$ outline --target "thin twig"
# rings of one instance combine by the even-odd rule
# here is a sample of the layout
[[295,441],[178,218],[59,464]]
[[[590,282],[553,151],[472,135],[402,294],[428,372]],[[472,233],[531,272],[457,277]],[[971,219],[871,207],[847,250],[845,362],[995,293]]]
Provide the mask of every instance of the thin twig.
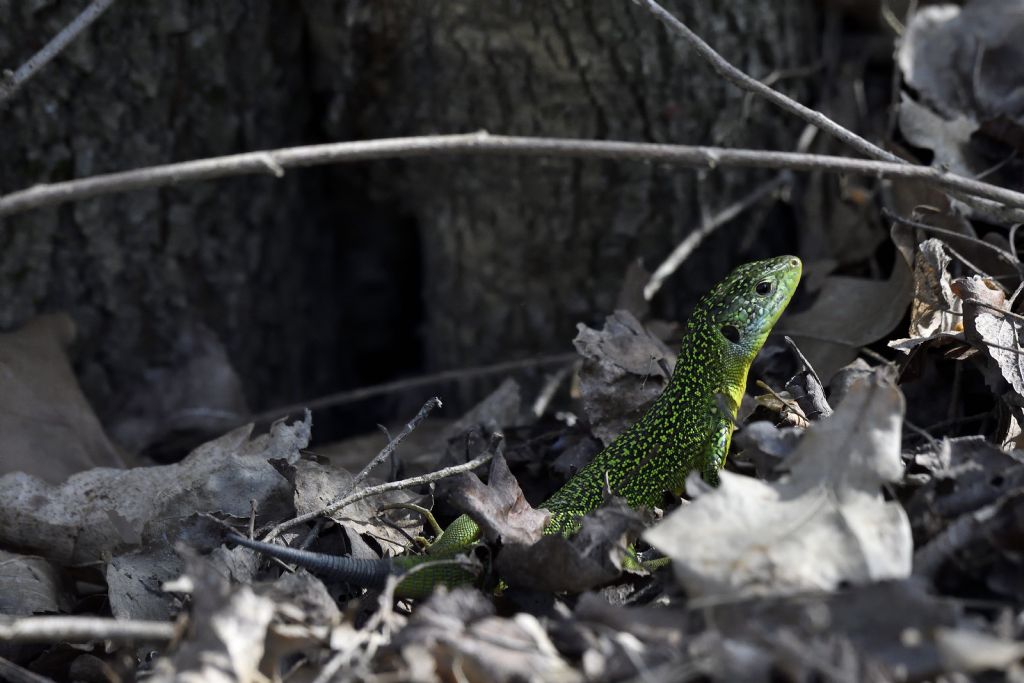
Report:
[[775,90],[763,82],[748,75],[727,61],[702,39],[681,21],[653,0],[634,0],[660,20],[673,34],[681,38],[721,76],[738,87],[761,96],[787,111],[820,129],[832,135],[852,148],[869,157],[901,164],[905,162],[898,157],[888,152],[833,121],[825,115],[802,104]]
[[68,616],[34,616],[0,620],[0,642],[29,642],[50,643],[64,641],[80,643],[104,640],[133,643],[138,642],[160,642],[172,640],[179,629],[175,623],[160,621],[126,620],[109,618]]
[[[802,104],[745,73],[726,60],[676,17],[666,10],[654,0],[632,0],[654,15],[675,35],[681,38],[721,76],[738,87],[761,96],[786,111],[824,131],[856,150],[871,158],[896,164],[912,165],[835,122],[823,114]],[[966,204],[992,220],[1008,224],[1019,221],[1020,210],[1008,210],[997,202],[1007,203],[998,199],[996,204],[976,199],[984,195],[967,191],[972,197],[958,197]]]
[[558,389],[569,375],[572,370],[573,365],[567,364],[548,377],[532,405],[531,411],[535,417],[539,418],[543,416],[557,392]]
[[389,457],[406,437],[422,422],[433,409],[442,405],[441,399],[432,396],[421,408],[417,414],[403,429],[397,436],[390,440],[380,452],[352,478],[348,485],[335,501],[320,510],[301,515],[272,529],[262,540],[268,542],[278,535],[282,530],[298,524],[330,513],[343,506],[342,501],[346,501],[352,496],[352,492],[363,482],[374,468]]
[[947,243],[943,245],[947,251],[954,257],[970,269],[979,275],[992,281],[1005,295],[1009,295],[1007,288],[981,268],[968,259],[957,250]]
[[397,447],[429,414],[434,409],[442,406],[441,400],[437,397],[432,397],[424,404],[413,419],[408,422],[400,433],[388,442],[380,452],[355,475],[347,488],[341,496],[346,496],[364,481],[375,467],[390,457],[395,451]]
[[962,302],[990,310],[1005,317],[1010,318],[1018,322],[1024,322],[1024,315],[1019,314],[972,297],[962,299]]
[[306,409],[315,410],[353,403],[373,397],[392,394],[425,386],[433,386],[443,382],[507,373],[512,371],[568,363],[578,358],[577,353],[560,353],[487,365],[455,369],[329,394],[301,403],[271,409],[246,420],[246,424],[250,422],[263,423],[275,421]]
[[941,235],[965,241],[980,247],[994,252],[1002,259],[1015,268],[1020,268],[1020,262],[1014,254],[996,245],[975,237],[931,225],[905,217],[890,210],[883,206],[881,211],[884,218],[923,231]]
[[969,514],[962,515],[948,525],[915,552],[913,559],[913,568],[915,576],[932,577],[948,558],[965,547],[972,541],[982,535],[983,528],[997,513],[1003,501],[1002,499],[994,503],[983,507]]
[[491,460],[494,455],[494,448],[489,448],[487,452],[471,461],[419,476],[361,489],[318,510],[299,516],[275,526],[262,540],[268,542],[286,530],[322,515],[329,515],[346,506],[368,497],[392,491],[405,489],[439,480],[465,472],[471,471]]
[[434,532],[435,536],[439,536],[444,532],[431,511],[422,506],[411,503],[395,503],[381,507],[378,512],[381,513],[391,510],[401,509],[413,511],[421,515]]
[[30,79],[44,66],[66,48],[66,46],[108,9],[113,4],[114,0],[93,0],[78,16],[63,29],[40,50],[15,71],[0,77],[0,108]]
[[778,190],[792,182],[792,173],[783,171],[745,196],[721,210],[703,224],[689,233],[657,268],[650,277],[643,290],[644,299],[650,301],[661,288],[666,280],[682,265],[704,240],[716,230],[767,197],[773,196]]
[[466,134],[426,136],[332,143],[237,154],[156,166],[57,183],[38,185],[0,197],[0,218],[33,209],[104,195],[239,175],[267,173],[266,158],[272,158],[281,169],[392,158],[463,154],[647,161],[711,170],[726,168],[760,168],[801,171],[823,171],[864,175],[881,178],[905,178],[923,180],[948,189],[994,200],[1014,209],[1000,214],[1007,224],[1024,221],[1024,193],[969,178],[938,168],[891,161],[881,161],[788,152],[616,141],[490,135],[486,131]]

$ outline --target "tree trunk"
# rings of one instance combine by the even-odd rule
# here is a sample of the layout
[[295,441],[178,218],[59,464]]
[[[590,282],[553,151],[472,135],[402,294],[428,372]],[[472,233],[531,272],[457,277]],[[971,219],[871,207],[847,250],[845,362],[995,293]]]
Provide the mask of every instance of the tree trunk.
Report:
[[[224,344],[256,408],[406,372],[486,362],[548,350],[568,350],[576,321],[594,321],[612,310],[627,266],[640,257],[651,267],[707,215],[744,194],[764,173],[734,171],[703,174],[636,163],[459,157],[301,171],[280,178],[251,177],[126,194],[26,213],[0,221],[0,328],[14,327],[40,311],[66,309],[79,325],[78,369],[85,390],[108,420],[116,420],[122,401],[153,369],[174,364],[195,327],[211,328]],[[631,1],[623,0],[532,0],[506,3],[471,0],[347,0],[178,2],[119,2],[0,111],[0,193],[39,183],[165,162],[311,142],[485,129],[496,133],[604,138],[791,149],[801,124],[758,101],[748,102]],[[712,3],[669,2],[667,6],[739,67],[759,77],[816,61],[816,25],[811,0],[722,0]],[[712,238],[667,289],[660,313],[678,315],[734,261],[793,247],[794,235],[771,223],[748,248],[735,226]],[[15,68],[73,17],[80,4],[0,0],[0,65]],[[782,84],[807,97],[799,79]]]
[[[328,80],[317,84],[337,98],[328,111],[342,111],[341,98],[347,98],[349,119],[327,118],[330,137],[378,137],[485,129],[495,133],[791,149],[804,124],[731,86],[635,3],[622,0],[542,0],[503,2],[405,0],[385,3],[364,2],[349,18],[365,41],[359,72],[365,88],[356,102],[339,86],[347,76],[342,64],[324,71]],[[424,263],[425,350],[430,367],[448,367],[567,347],[578,321],[595,321],[612,311],[628,265],[640,257],[651,269],[707,215],[743,196],[767,173],[736,171],[704,174],[637,163],[461,157],[407,162],[398,182],[392,165],[376,169],[371,185],[377,195],[402,202],[418,223]],[[815,15],[809,2],[729,0],[710,3],[670,2],[666,6],[737,66],[758,78],[816,62]],[[747,248],[743,228],[734,224],[706,244],[669,285],[660,313],[678,317],[737,260],[794,248],[795,236],[784,224],[770,225]],[[320,64],[339,56],[338,18],[355,3],[307,1]],[[782,81],[782,87],[805,99],[808,91],[800,81]]]

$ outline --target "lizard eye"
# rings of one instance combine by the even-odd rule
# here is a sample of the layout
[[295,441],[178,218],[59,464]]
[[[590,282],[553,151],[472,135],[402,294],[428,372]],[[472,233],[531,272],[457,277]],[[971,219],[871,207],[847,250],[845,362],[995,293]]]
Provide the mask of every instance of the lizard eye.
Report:
[[721,326],[720,330],[723,336],[729,341],[733,343],[738,343],[740,340],[740,334],[739,330],[736,326],[729,324],[725,324]]
[[755,290],[758,295],[767,296],[773,291],[774,287],[773,282],[767,280],[763,280],[755,285]]

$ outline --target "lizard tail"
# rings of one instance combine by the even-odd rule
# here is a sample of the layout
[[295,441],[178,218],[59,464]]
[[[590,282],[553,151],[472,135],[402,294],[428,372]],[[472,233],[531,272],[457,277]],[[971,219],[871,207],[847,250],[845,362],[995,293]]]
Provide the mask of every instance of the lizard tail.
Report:
[[383,588],[389,576],[396,572],[396,568],[388,560],[373,560],[323,554],[249,539],[240,535],[232,535],[231,540],[236,543],[284,561],[297,565],[323,577],[343,581],[366,588]]

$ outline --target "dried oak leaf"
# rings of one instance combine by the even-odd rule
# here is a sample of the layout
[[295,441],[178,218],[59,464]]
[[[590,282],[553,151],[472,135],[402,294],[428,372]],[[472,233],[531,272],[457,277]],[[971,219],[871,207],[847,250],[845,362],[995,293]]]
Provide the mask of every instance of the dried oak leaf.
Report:
[[631,543],[637,539],[645,527],[647,521],[642,513],[629,507],[622,498],[613,498],[607,504],[584,517],[579,531],[569,538],[556,534],[546,535],[533,545],[511,544],[503,547],[497,558],[497,572],[510,586],[548,592],[581,592],[609,583],[621,574],[624,560]]
[[643,412],[659,395],[670,377],[675,364],[675,356],[664,343],[652,334],[628,311],[617,311],[607,318],[600,332],[579,323],[574,345],[584,361],[580,374],[580,392],[584,408],[595,435],[606,445],[640,417]]
[[879,487],[902,478],[901,429],[904,401],[898,389],[877,373],[853,385],[833,416],[812,425],[787,463],[790,474],[776,482],[764,482],[723,471],[721,487],[703,495],[646,532],[643,538],[672,558],[678,579],[691,595],[788,593],[811,589],[831,590],[842,583],[854,584],[908,576],[911,570],[912,540],[906,513],[898,503],[885,501]]
[[530,506],[516,480],[511,473],[503,456],[499,450],[492,459],[488,481],[485,486],[474,473],[464,473],[448,479],[439,489],[439,494],[447,497],[455,508],[469,515],[480,527],[483,537],[491,543],[531,545],[540,539],[550,514]]

